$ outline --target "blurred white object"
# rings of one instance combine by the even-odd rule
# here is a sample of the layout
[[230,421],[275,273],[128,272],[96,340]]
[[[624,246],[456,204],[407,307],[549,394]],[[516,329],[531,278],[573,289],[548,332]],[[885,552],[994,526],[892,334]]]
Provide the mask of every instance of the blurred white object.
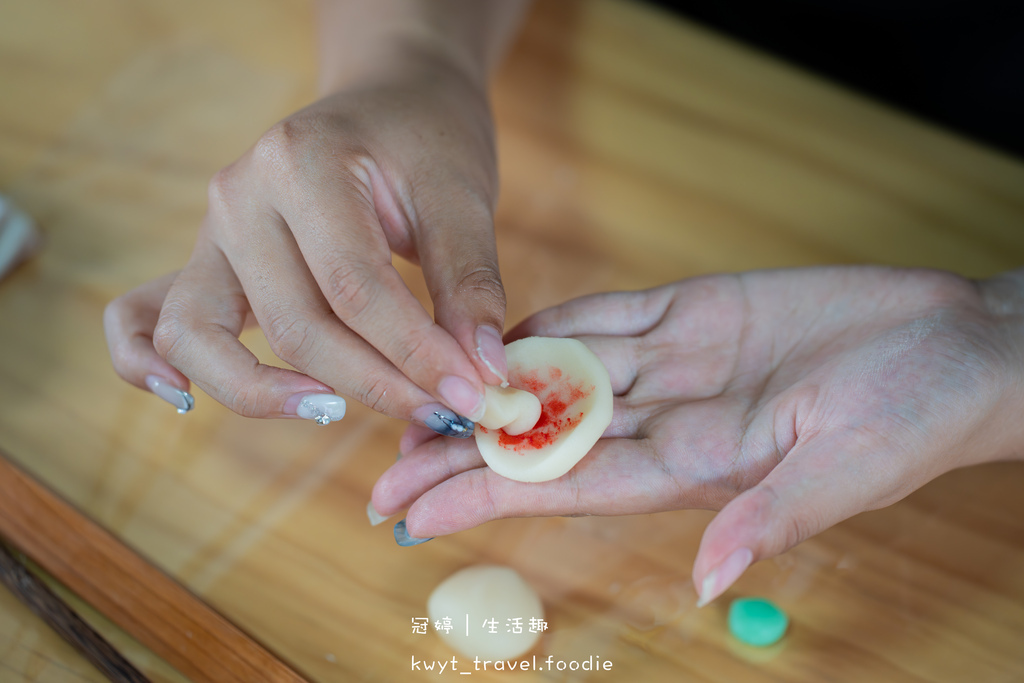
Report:
[[7,198],[0,196],[0,280],[15,267],[34,253],[40,243],[40,236],[31,219],[23,212],[14,206]]

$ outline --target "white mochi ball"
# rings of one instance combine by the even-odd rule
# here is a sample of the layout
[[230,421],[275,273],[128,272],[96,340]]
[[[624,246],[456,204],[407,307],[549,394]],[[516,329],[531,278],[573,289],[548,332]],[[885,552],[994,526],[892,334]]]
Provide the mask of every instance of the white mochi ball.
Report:
[[438,585],[429,597],[427,607],[432,624],[446,620],[453,626],[449,632],[437,631],[443,640],[455,650],[469,657],[478,657],[484,660],[509,660],[528,652],[540,638],[540,629],[530,633],[531,619],[544,620],[543,606],[537,594],[516,571],[511,568],[493,565],[477,565],[460,570]]

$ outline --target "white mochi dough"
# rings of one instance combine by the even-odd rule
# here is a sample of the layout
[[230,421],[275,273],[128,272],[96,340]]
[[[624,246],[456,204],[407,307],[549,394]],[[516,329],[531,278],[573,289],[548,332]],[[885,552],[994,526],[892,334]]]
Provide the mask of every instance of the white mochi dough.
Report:
[[[555,479],[566,473],[589,452],[611,422],[613,399],[609,375],[601,361],[581,341],[564,338],[528,337],[506,345],[510,387],[536,396],[542,409],[532,428],[518,434],[510,429],[491,428],[484,420],[479,423],[475,435],[477,445],[487,465],[498,474],[517,481],[538,482]],[[518,427],[530,419],[506,415],[501,418]],[[488,394],[488,413],[492,408]]]
[[486,406],[485,415],[477,422],[488,429],[501,429],[511,435],[523,434],[535,426],[541,415],[542,410],[540,400],[531,393],[511,387],[498,387],[486,385],[485,390],[485,398]]
[[[528,652],[540,637],[540,629],[530,633],[531,619],[544,620],[543,606],[536,592],[511,568],[493,565],[479,565],[460,570],[438,585],[428,599],[427,609],[432,625],[448,618],[452,626],[450,631],[436,631],[448,645],[464,655],[489,660],[509,660]],[[496,633],[490,633],[491,619],[495,622]]]

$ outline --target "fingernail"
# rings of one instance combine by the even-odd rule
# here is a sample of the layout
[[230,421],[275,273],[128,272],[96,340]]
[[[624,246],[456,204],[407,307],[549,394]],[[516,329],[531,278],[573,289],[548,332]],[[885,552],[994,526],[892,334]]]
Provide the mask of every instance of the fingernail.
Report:
[[320,425],[327,425],[341,420],[346,412],[346,402],[344,398],[333,394],[307,394],[294,394],[286,402],[283,408],[285,414],[296,415],[301,418],[311,420]]
[[412,537],[408,534],[406,526],[406,520],[403,519],[394,525],[394,537],[399,546],[408,547],[422,544],[429,541],[433,538],[418,538]]
[[40,244],[40,237],[33,222],[26,214],[0,196],[0,278],[30,256]]
[[500,333],[491,326],[480,325],[475,332],[476,354],[487,368],[502,381],[502,386],[508,386],[507,376],[508,372],[506,354]]
[[413,418],[420,422],[435,432],[443,436],[449,436],[457,438],[469,438],[473,433],[475,424],[466,418],[458,415],[446,407],[440,404],[429,404],[418,409],[413,413]]
[[483,393],[475,389],[466,379],[456,376],[447,376],[438,384],[438,391],[442,398],[450,405],[453,410],[475,422],[483,416],[485,410],[484,397]]
[[371,525],[372,526],[376,526],[387,520],[388,516],[384,516],[377,512],[372,503],[372,501],[367,503],[366,513]]
[[193,409],[195,401],[193,396],[189,393],[175,387],[168,381],[155,375],[148,375],[145,379],[146,384],[152,393],[176,407],[179,414],[184,414]]
[[753,558],[752,551],[745,546],[732,552],[729,556],[710,572],[706,576],[703,580],[697,607],[703,607],[726,591],[743,573],[750,565]]

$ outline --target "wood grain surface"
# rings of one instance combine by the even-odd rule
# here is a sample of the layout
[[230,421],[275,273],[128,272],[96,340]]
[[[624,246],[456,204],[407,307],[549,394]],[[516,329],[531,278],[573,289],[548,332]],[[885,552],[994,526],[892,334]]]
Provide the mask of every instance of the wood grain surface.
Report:
[[[133,552],[130,548],[12,465],[0,453],[0,538],[15,545],[71,590],[196,683],[303,683],[303,678],[192,594]],[[101,663],[111,662],[109,644],[85,641]],[[136,672],[128,665],[125,676],[105,670],[112,681],[146,680],[129,675]],[[44,598],[32,601],[45,607],[48,590],[34,592]],[[59,626],[55,629],[67,638],[65,631],[82,632],[80,628],[66,629]]]
[[[29,570],[22,561],[20,552],[14,554],[0,542],[0,582],[27,607],[80,653],[113,683],[150,683],[148,678],[140,672],[49,588],[44,581]],[[2,515],[0,521],[17,521],[21,515]]]
[[[99,318],[108,300],[185,262],[205,206],[206,182],[274,122],[315,97],[312,18],[308,3],[297,0],[91,0],[0,2],[0,189],[38,220],[48,242],[40,255],[0,284],[0,444],[18,463],[316,681],[429,680],[437,673],[410,672],[411,660],[446,660],[454,656],[435,635],[411,632],[434,585],[461,567],[483,561],[516,567],[543,596],[550,628],[534,652],[566,662],[596,656],[613,663],[612,672],[471,672],[475,680],[741,681],[1015,681],[1024,679],[1024,465],[997,464],[950,473],[890,508],[858,516],[748,572],[721,601],[697,611],[688,573],[710,512],[687,511],[635,517],[506,520],[406,550],[395,546],[389,525],[370,527],[363,512],[374,480],[393,460],[402,425],[353,404],[345,421],[322,429],[306,422],[243,420],[197,392],[197,409],[183,418],[158,399],[119,382],[109,366]],[[701,273],[811,264],[867,262],[947,268],[972,276],[989,275],[1024,262],[1024,165],[882,107],[641,4],[606,0],[539,0],[494,88],[503,184],[496,226],[511,323],[541,308],[587,292],[648,286]],[[0,681],[99,681],[103,678],[9,595],[0,592]],[[770,596],[791,615],[791,631],[779,645],[760,651],[732,642],[724,624],[729,597]],[[154,681],[182,678],[106,622],[83,607],[85,616]],[[426,293],[416,268],[399,264],[419,297]],[[263,360],[272,358],[257,333],[243,338]]]

